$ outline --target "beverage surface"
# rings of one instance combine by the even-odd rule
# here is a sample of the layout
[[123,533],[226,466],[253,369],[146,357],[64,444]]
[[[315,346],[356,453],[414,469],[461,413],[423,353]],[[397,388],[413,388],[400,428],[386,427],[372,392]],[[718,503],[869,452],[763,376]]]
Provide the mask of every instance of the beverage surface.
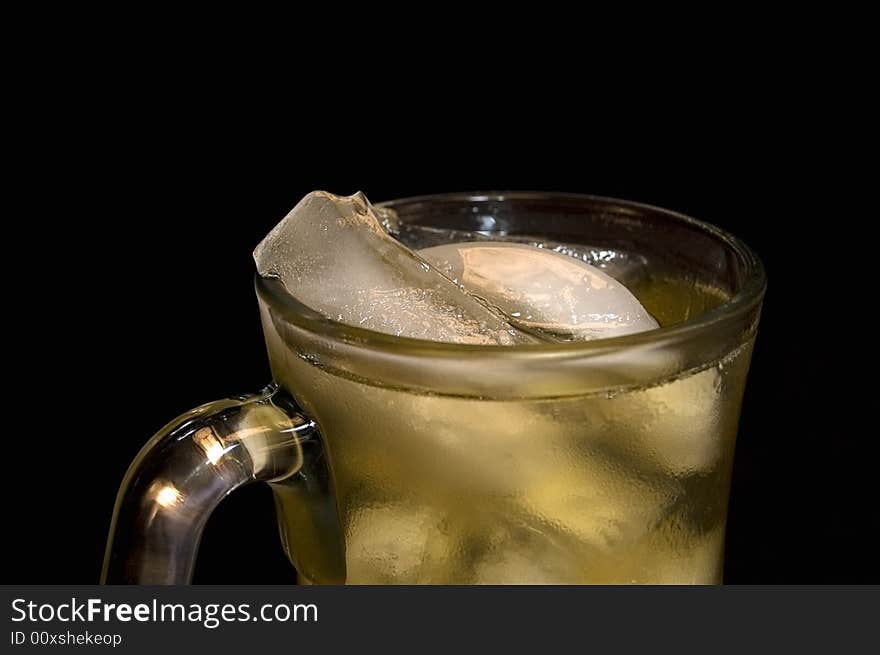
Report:
[[[649,385],[581,396],[499,399],[434,395],[345,378],[314,364],[307,343],[293,343],[263,317],[274,378],[293,393],[320,426],[332,475],[335,514],[305,512],[324,488],[310,480],[292,479],[273,485],[285,547],[305,582],[355,584],[720,583],[727,498],[739,406],[752,342],[732,350],[724,359]],[[679,323],[725,302],[727,294],[670,271],[655,269],[639,255],[517,237],[459,234],[410,226],[391,236],[361,196],[344,199],[311,193],[254,252],[260,273],[279,277],[293,296],[333,320],[398,335],[464,344],[510,345],[603,338]]]

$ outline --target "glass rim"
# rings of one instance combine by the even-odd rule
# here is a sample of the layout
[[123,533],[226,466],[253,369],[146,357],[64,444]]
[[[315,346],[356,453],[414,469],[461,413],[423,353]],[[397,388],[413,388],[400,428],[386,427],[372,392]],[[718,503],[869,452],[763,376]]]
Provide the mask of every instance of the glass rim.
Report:
[[458,201],[553,200],[580,200],[641,212],[652,212],[694,227],[716,238],[739,257],[744,266],[745,283],[729,300],[690,319],[664,327],[628,335],[584,341],[507,345],[483,345],[433,341],[393,335],[353,326],[327,318],[300,302],[283,287],[279,280],[255,275],[256,292],[279,317],[318,338],[335,340],[367,349],[393,352],[397,356],[441,357],[482,356],[508,358],[551,356],[586,357],[648,346],[662,342],[687,340],[748,315],[761,303],[767,284],[765,269],[758,255],[739,238],[716,226],[676,211],[644,203],[597,195],[562,192],[532,191],[472,191],[419,195],[374,203],[375,207],[393,208],[397,205],[418,202]]

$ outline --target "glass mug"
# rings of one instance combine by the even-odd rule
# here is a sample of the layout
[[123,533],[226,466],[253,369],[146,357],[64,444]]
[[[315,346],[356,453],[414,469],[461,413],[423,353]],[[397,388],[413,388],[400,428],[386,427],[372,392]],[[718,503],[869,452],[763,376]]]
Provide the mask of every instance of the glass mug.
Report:
[[211,511],[232,490],[254,480],[268,481],[274,493],[283,546],[303,583],[333,584],[630,583],[720,583],[727,502],[739,411],[765,287],[763,265],[742,241],[712,226],[667,210],[625,201],[571,194],[515,192],[499,194],[446,194],[390,201],[376,208],[403,242],[416,247],[498,236],[568,252],[602,266],[628,286],[663,327],[657,330],[595,341],[513,346],[460,345],[394,337],[331,321],[298,302],[275,280],[256,277],[256,290],[274,382],[258,394],[209,403],[176,418],[149,441],[129,468],[119,491],[101,579],[107,583],[173,584],[190,582],[201,532]]

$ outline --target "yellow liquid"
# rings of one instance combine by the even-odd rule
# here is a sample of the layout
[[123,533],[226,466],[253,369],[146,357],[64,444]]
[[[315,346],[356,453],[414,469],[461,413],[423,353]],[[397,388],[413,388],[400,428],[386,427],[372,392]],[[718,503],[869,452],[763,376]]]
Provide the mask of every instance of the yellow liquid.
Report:
[[[720,583],[728,489],[741,392],[751,350],[751,342],[703,370],[647,388],[556,399],[509,400],[430,396],[368,385],[331,374],[292,354],[271,329],[266,333],[275,379],[301,400],[324,434],[336,495],[328,510],[305,510],[315,500],[302,480],[273,485],[285,547],[304,582],[361,584]],[[629,287],[663,324],[676,322],[724,302],[724,293],[682,281],[650,279]]]

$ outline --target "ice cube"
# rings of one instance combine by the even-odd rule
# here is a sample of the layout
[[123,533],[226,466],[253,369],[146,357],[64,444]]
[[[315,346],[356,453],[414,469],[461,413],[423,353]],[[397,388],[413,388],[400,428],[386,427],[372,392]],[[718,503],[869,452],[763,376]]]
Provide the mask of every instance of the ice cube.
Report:
[[626,287],[595,267],[563,254],[527,245],[503,242],[472,242],[442,245],[420,250],[419,255],[456,283],[502,312],[511,324],[531,333],[562,340],[587,340],[624,335],[654,329],[660,326]]
[[279,278],[289,292],[301,302],[333,320],[368,329],[406,337],[469,344],[496,344],[535,343],[535,339],[516,330],[498,314],[470,296],[385,232],[365,196],[360,192],[345,198],[322,191],[307,194],[253,251],[258,271],[263,276]]
[[555,534],[542,525],[533,525],[517,516],[514,509],[508,516],[489,516],[477,533],[471,536],[472,546],[468,549],[472,554],[467,584],[519,584],[523,585],[580,583],[583,574],[582,565],[577,548],[572,549],[570,543],[560,543]]
[[682,492],[680,482],[662,475],[652,475],[634,469],[629,463],[595,453],[563,453],[554,453],[538,466],[531,480],[523,483],[521,505],[527,514],[576,538],[583,548],[602,553],[612,552],[639,540],[659,522]]
[[392,502],[360,507],[350,514],[346,531],[346,561],[348,582],[355,584],[402,584],[437,583],[448,577],[446,571],[447,561],[454,549],[451,537],[443,527],[443,518],[426,507]]
[[619,424],[634,452],[639,452],[664,469],[679,476],[710,472],[721,464],[725,455],[731,456],[736,435],[741,385],[729,381],[745,378],[749,361],[749,350],[739,349],[714,366],[666,383],[623,395],[610,401],[606,406],[608,420]]

